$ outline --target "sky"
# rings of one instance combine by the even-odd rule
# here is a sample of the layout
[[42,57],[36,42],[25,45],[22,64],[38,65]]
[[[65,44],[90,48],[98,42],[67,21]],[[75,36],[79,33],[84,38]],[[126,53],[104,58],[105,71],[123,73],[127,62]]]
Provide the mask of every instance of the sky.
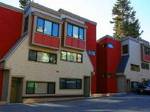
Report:
[[[112,10],[113,6],[116,1],[117,0],[32,0],[35,2],[45,6],[52,9],[57,10],[61,8],[76,14],[83,17],[87,18],[93,21],[97,22],[97,39],[98,39],[106,35],[113,35],[113,24],[109,24],[112,19]],[[138,18],[140,22],[141,30],[143,30],[144,31],[140,38],[142,38],[148,41],[150,41],[150,0],[129,0],[131,1],[131,5],[134,9],[136,12],[136,18]],[[19,7],[19,0],[0,0],[0,2],[1,2],[17,7]]]

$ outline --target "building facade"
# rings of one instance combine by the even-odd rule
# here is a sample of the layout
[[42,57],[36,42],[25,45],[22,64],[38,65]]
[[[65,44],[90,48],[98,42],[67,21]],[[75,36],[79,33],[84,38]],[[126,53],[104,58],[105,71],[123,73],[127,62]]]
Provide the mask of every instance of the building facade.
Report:
[[118,64],[120,63],[121,55],[121,45],[120,41],[116,40],[112,37],[108,35],[106,35],[97,41],[97,92],[100,93],[116,93],[117,91],[117,77],[116,72],[117,74]]
[[[122,55],[120,64],[118,68],[118,74],[117,72],[118,80],[118,91],[130,91],[135,84],[135,83],[144,81],[145,80],[150,80],[150,46],[149,42],[141,39],[137,39],[129,37],[125,38],[124,37],[121,41],[122,51]],[[121,84],[119,83],[122,82]]]
[[[0,13],[3,14],[2,10],[9,11],[7,15],[2,16],[3,20],[4,28],[7,27],[3,32],[3,38],[9,38],[13,40],[8,40],[8,45],[3,39],[2,41],[7,49],[1,55],[0,62],[1,66],[0,73],[0,96],[2,101],[11,102],[30,102],[45,98],[68,96],[89,96],[96,91],[96,82],[94,82],[96,74],[96,55],[91,53],[96,53],[96,23],[87,19],[61,9],[58,11],[53,10],[43,6],[36,3],[32,3],[28,5],[24,11],[18,9],[1,3],[0,6]],[[13,30],[9,33],[8,32],[9,30]],[[1,49],[3,52],[2,44]],[[10,18],[7,21],[6,18]],[[13,33],[17,32],[17,34]],[[10,36],[14,35],[14,37]],[[11,17],[14,16],[14,18]]]

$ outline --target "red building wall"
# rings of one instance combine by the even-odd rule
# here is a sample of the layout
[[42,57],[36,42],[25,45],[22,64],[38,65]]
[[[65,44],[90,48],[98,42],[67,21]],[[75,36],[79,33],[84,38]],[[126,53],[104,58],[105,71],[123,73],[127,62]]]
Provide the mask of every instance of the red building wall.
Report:
[[[117,68],[120,62],[121,56],[121,43],[119,41],[115,40],[112,38],[108,36],[105,37],[101,39],[97,42],[97,91],[100,93],[113,93],[117,92],[117,85],[116,74]],[[106,45],[111,44],[113,45],[113,48],[110,48]]]
[[20,12],[16,12],[18,11],[11,10],[7,8],[1,7],[0,5],[0,60],[8,51],[16,42],[21,35],[22,27],[23,14]]
[[[15,11],[15,9],[11,10],[9,8],[5,8],[1,6],[0,7],[0,58],[1,60],[4,56],[11,48],[21,36],[22,28],[23,13],[21,12]],[[3,76],[3,72],[4,71],[0,70],[0,98],[2,94],[2,90]]]
[[[88,22],[86,22],[87,29],[86,32],[86,48],[87,52],[90,51],[95,51],[96,53],[96,25]],[[95,56],[93,55],[89,55],[91,61],[94,69],[94,74],[93,72],[92,77],[91,82],[92,80],[91,89],[92,93],[96,93],[96,54]]]

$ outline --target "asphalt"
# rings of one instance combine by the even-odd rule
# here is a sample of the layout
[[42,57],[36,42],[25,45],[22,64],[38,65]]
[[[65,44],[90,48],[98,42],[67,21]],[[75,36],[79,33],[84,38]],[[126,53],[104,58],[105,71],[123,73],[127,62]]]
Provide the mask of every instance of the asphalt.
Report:
[[117,95],[108,97],[94,98],[90,98],[78,100],[70,101],[52,102],[43,103],[25,104],[9,104],[1,105],[0,108],[0,112],[150,112],[150,95],[143,95],[129,94],[126,94],[122,95]]

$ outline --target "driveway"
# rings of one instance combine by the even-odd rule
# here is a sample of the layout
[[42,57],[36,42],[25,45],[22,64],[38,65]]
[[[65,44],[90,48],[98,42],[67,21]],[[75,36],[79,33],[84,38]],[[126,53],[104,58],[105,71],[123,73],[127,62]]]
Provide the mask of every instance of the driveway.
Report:
[[57,102],[32,104],[9,104],[1,106],[0,107],[0,112],[150,112],[150,96],[144,95],[126,94],[128,95],[119,95],[108,97],[90,99],[87,99],[71,101]]

